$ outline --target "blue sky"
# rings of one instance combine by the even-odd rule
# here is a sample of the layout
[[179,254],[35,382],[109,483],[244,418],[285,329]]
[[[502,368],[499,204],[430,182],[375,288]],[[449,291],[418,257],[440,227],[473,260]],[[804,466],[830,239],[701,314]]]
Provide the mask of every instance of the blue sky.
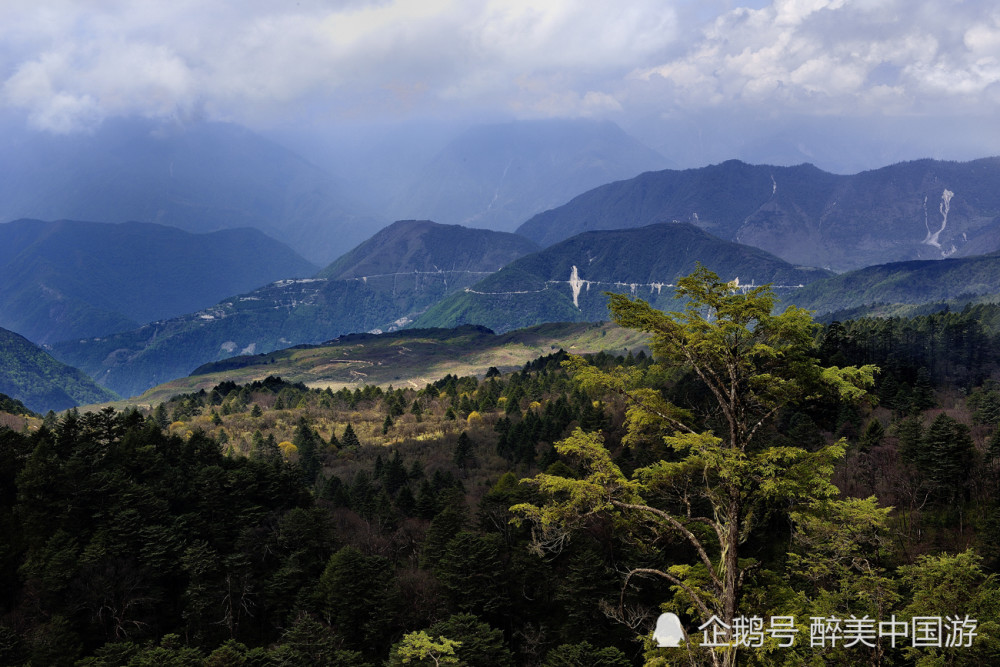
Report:
[[[754,126],[781,127],[785,120],[805,129],[834,121],[846,127],[883,127],[899,145],[927,142],[928,155],[964,139],[968,151],[1000,152],[994,117],[1000,103],[1000,6],[983,0],[777,0],[773,2],[605,0],[384,0],[207,2],[203,0],[35,0],[0,4],[0,108],[21,115],[32,127],[61,134],[89,129],[108,117],[122,115],[229,120],[260,129],[291,123],[314,126],[421,120],[467,122],[523,118],[578,117],[608,118],[656,143],[668,144],[669,128],[699,123],[699,132],[713,133],[712,121],[723,138],[734,119],[742,119],[741,142]],[[719,145],[716,152],[739,154],[739,146]],[[927,137],[937,126],[948,139]]]

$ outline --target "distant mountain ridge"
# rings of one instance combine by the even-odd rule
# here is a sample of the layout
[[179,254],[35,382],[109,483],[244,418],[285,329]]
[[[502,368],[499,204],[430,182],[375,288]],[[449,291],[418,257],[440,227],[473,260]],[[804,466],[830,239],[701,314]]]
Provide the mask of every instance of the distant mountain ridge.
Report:
[[629,135],[612,122],[586,119],[549,119],[474,126],[456,137],[421,170],[407,179],[401,191],[392,199],[392,217],[425,217],[447,223],[511,231],[534,213],[562,204],[577,195],[601,184],[669,166],[667,159]]
[[245,291],[279,278],[309,276],[316,268],[283,244],[254,229],[233,229],[197,234],[162,225],[136,222],[118,224],[93,222],[20,220],[0,225],[0,326],[13,330],[38,343],[49,343],[69,338],[97,336],[134,328],[142,323],[196,310],[231,294]]
[[690,274],[700,262],[727,280],[738,280],[743,284],[776,283],[782,291],[831,275],[828,271],[806,267],[796,267],[762,250],[720,239],[689,223],[661,223],[633,229],[585,232],[518,260],[472,286],[443,299],[415,321],[414,326],[441,327],[476,324],[501,332],[545,322],[566,321],[599,321],[608,319],[606,291],[627,293],[644,298],[659,309],[674,308],[673,285],[678,278]]
[[557,208],[535,215],[516,231],[545,246],[587,230],[631,228],[669,220],[689,221],[720,237],[761,248],[795,264],[825,267],[843,271],[889,261],[971,255],[998,248],[989,246],[1000,241],[1000,157],[962,163],[925,160],[902,163],[850,176],[831,175],[810,165],[779,167],[747,164],[734,160],[698,169],[657,171],[598,187]]
[[396,274],[400,272],[463,272],[488,273],[498,270],[514,259],[539,249],[538,245],[526,238],[510,233],[440,224],[429,220],[400,220],[388,226],[320,271],[316,277],[342,280]]
[[0,162],[0,222],[21,218],[95,220],[111,222],[141,221],[175,226],[194,233],[251,226],[283,241],[312,262],[324,264],[372,234],[383,222],[368,214],[345,187],[327,173],[288,150],[238,125],[214,122],[172,122],[135,118],[107,120],[92,133],[60,135],[29,131],[19,126],[5,127]]
[[856,309],[866,306],[914,305],[957,300],[971,301],[986,297],[1000,298],[1000,251],[985,255],[937,260],[921,260],[891,263],[872,266],[817,281],[806,286],[788,297],[788,302],[813,310],[819,314]]
[[507,263],[538,247],[515,234],[442,225],[427,221],[400,221],[386,228],[320,272],[317,278],[278,281],[250,292],[229,296],[211,307],[116,334],[83,340],[67,340],[52,345],[55,356],[88,372],[102,384],[123,395],[132,395],[161,382],[185,375],[201,364],[241,354],[264,353],[302,343],[318,343],[346,333],[398,329],[410,323],[419,313],[448,294],[473,283]]
[[83,373],[56,360],[45,351],[22,336],[0,327],[0,392],[20,401],[31,410],[42,413],[52,410],[63,410],[79,405],[113,400],[117,398],[115,394],[98,385]]

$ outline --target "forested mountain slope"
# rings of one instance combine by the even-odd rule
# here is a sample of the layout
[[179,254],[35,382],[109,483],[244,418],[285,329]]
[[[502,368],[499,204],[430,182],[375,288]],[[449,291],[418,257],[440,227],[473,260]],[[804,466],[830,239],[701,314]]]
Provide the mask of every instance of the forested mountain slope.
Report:
[[500,331],[546,322],[565,321],[599,321],[608,319],[606,292],[623,292],[642,297],[659,308],[676,308],[673,289],[676,279],[693,271],[698,263],[710,268],[726,280],[739,280],[741,285],[775,283],[783,294],[791,288],[830,275],[826,270],[795,266],[756,248],[722,240],[688,223],[661,223],[635,229],[586,232],[515,261],[500,271],[436,304],[415,322],[415,326],[456,326],[462,324],[478,324]]
[[811,283],[787,297],[788,302],[816,311],[820,314],[869,306],[915,305],[949,301],[960,302],[992,297],[1000,300],[1000,252],[985,255],[946,259],[900,262],[871,266]]
[[[589,354],[587,373],[574,376],[565,351],[554,351],[507,373],[447,374],[432,382],[327,388],[267,375],[246,382],[215,377],[168,400],[119,412],[110,409],[30,421],[25,429],[0,429],[0,589],[0,654],[5,664],[325,664],[358,667],[402,663],[405,647],[420,641],[451,642],[457,659],[469,665],[636,665],[677,655],[674,649],[651,649],[648,641],[664,604],[674,605],[693,640],[691,652],[712,663],[695,630],[703,621],[668,579],[630,576],[622,568],[636,562],[686,577],[704,597],[713,591],[705,576],[722,557],[710,541],[703,557],[688,545],[713,533],[704,508],[720,479],[702,473],[713,461],[698,460],[720,423],[707,387],[693,372],[668,371],[646,352]],[[765,513],[740,543],[746,575],[736,612],[761,617],[829,618],[832,627],[848,618],[896,624],[867,644],[812,643],[805,628],[783,652],[792,663],[851,667],[859,662],[993,664],[1000,648],[996,614],[1000,498],[995,481],[1000,444],[1000,389],[988,378],[1000,368],[999,308],[986,306],[918,318],[848,321],[820,329],[813,352],[823,366],[877,363],[875,400],[852,403],[810,397],[782,408],[760,429],[752,455],[767,457],[753,470],[785,484],[762,486],[741,454],[732,476]],[[526,507],[553,503],[540,484],[519,482],[543,472],[568,487],[630,477],[619,489],[665,513],[692,507],[679,521],[693,537],[654,532],[661,524],[601,508],[555,534],[521,520]],[[664,420],[625,418],[634,403],[592,379],[613,371],[675,407],[700,449],[666,446]],[[957,646],[914,645],[902,629],[946,615],[946,605],[968,642]],[[575,443],[593,438],[602,476],[589,476]],[[740,647],[741,656],[770,665],[774,648]],[[355,337],[340,350],[367,351],[372,337]],[[570,499],[605,503],[606,496],[590,492]],[[539,556],[551,535],[562,550]],[[789,503],[769,503],[775,493],[796,493]],[[385,337],[385,352],[407,334]]]
[[116,398],[115,394],[98,385],[83,373],[56,360],[45,351],[18,334],[0,328],[0,392],[20,401],[33,411],[63,410],[78,405],[108,401]]

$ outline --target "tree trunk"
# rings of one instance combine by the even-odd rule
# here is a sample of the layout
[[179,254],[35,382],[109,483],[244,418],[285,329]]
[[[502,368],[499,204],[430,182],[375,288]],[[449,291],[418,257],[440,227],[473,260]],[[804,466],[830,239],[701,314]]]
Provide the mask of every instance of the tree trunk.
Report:
[[[723,546],[722,562],[723,570],[723,578],[722,605],[723,619],[731,628],[737,615],[738,585],[739,567],[738,562],[739,556],[740,529],[742,504],[739,490],[732,486],[729,491],[728,514],[728,520],[726,536],[727,544]],[[733,646],[724,653],[723,665],[730,667],[736,664],[737,647]]]

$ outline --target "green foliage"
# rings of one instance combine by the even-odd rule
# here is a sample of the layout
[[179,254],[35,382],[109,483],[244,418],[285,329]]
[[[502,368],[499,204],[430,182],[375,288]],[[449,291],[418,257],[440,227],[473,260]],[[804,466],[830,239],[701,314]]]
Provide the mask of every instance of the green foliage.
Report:
[[969,647],[915,648],[907,646],[905,653],[908,660],[921,667],[942,664],[975,665],[993,664],[1000,656],[1000,589],[996,584],[996,575],[986,575],[981,568],[982,558],[968,550],[957,554],[926,555],[919,558],[915,564],[899,568],[903,581],[912,591],[912,599],[902,612],[902,617],[909,619],[915,616],[946,616],[957,619],[974,618],[978,623],[975,631],[978,635]]
[[303,417],[297,427],[292,441],[298,451],[299,463],[305,483],[311,487],[315,482],[321,466],[319,454],[320,439]]
[[474,460],[471,441],[466,431],[461,431],[452,456],[453,463],[458,467],[463,468],[471,464]]
[[354,430],[352,425],[348,423],[340,440],[341,446],[346,449],[356,448],[360,447],[360,442]]
[[543,663],[543,667],[628,667],[632,664],[618,648],[612,647],[596,647],[585,641],[578,644],[564,644],[550,650],[547,654]]
[[[920,468],[928,443],[962,443],[951,420],[915,414],[911,417],[837,402],[864,374],[845,369],[789,377],[770,367],[775,388],[746,383],[745,412],[756,419],[786,399],[739,452],[731,451],[726,413],[690,364],[667,360],[663,349],[654,360],[643,351],[572,358],[558,351],[486,380],[450,375],[422,388],[317,390],[273,376],[243,386],[231,380],[168,400],[159,412],[186,420],[164,432],[142,412],[52,415],[24,431],[0,431],[0,556],[0,663],[24,664],[34,653],[58,664],[65,652],[93,665],[141,664],[370,665],[392,660],[391,646],[415,631],[460,642],[453,657],[468,665],[542,664],[549,658],[577,664],[636,655],[657,609],[676,611],[690,634],[708,609],[724,611],[725,573],[735,572],[739,614],[796,615],[802,632],[795,648],[740,651],[740,664],[909,664],[917,660],[993,664],[996,508],[991,456],[978,454],[961,474],[942,465]],[[808,645],[809,616],[904,618],[964,587],[966,597],[949,602],[978,618],[983,632],[966,651],[906,655],[903,649]],[[990,560],[945,562],[956,573],[953,584],[935,566],[927,576],[904,578],[899,567],[922,555],[972,543]],[[314,440],[324,469],[308,491],[299,466],[278,456],[277,440]],[[955,389],[932,383],[953,418],[975,413],[991,386],[972,392],[967,413]],[[815,348],[810,334],[802,358],[772,340],[748,343],[762,369],[774,360],[759,342],[805,364]],[[419,399],[424,421],[403,417],[383,439],[378,427],[396,405],[407,411]],[[364,442],[352,449],[330,449],[316,433],[341,435],[348,422]],[[473,423],[453,424],[443,415],[464,401],[485,409]],[[725,542],[735,486],[742,534]],[[919,371],[895,368],[894,377],[915,396]],[[839,354],[849,340],[845,327],[837,344],[833,334],[819,357]],[[867,497],[876,488],[904,506],[894,511]],[[230,435],[226,454],[197,428]],[[971,431],[977,447],[995,430],[988,424]],[[476,464],[463,466],[460,443],[465,440]],[[660,665],[670,651],[651,649],[646,658]],[[949,492],[934,475],[952,475],[955,494]],[[727,544],[737,544],[736,565],[727,564]],[[512,505],[523,511],[521,525],[510,524]],[[601,435],[573,429],[582,424],[598,425]],[[858,443],[835,443],[838,431]],[[693,659],[711,662],[708,652],[694,652]],[[568,360],[582,386],[560,364]],[[285,410],[266,408],[281,397]]]
[[393,571],[386,559],[376,556],[365,556],[352,547],[344,547],[331,557],[320,578],[316,593],[316,601],[322,617],[345,641],[348,647],[369,656],[375,656],[381,654],[395,628],[399,595]]
[[117,398],[115,394],[99,386],[82,372],[55,359],[50,354],[18,334],[0,328],[0,391],[5,397],[6,406],[18,411],[18,403],[36,412],[45,412],[49,410],[63,410],[79,405],[113,400]]
[[[561,550],[575,529],[587,525],[599,516],[607,517],[623,530],[636,535],[652,528],[651,540],[674,534],[689,548],[694,565],[674,562],[633,568],[628,575],[655,575],[672,583],[677,597],[673,610],[706,620],[713,615],[732,620],[741,599],[741,583],[760,563],[739,557],[744,543],[766,526],[772,514],[832,498],[839,492],[831,481],[834,463],[845,454],[843,442],[810,451],[798,445],[773,445],[770,424],[781,409],[821,395],[857,400],[873,382],[874,367],[823,368],[814,361],[813,323],[806,312],[794,307],[775,315],[773,296],[767,288],[740,290],[703,268],[678,282],[679,297],[688,299],[682,313],[664,314],[643,301],[612,294],[610,308],[617,323],[652,333],[651,346],[659,361],[678,365],[697,377],[712,400],[701,411],[678,407],[642,381],[661,377],[652,367],[645,373],[634,367],[603,371],[576,360],[570,362],[585,387],[601,387],[626,397],[630,443],[657,435],[676,454],[670,459],[661,459],[626,476],[611,458],[599,435],[578,430],[555,447],[561,456],[578,463],[583,475],[571,478],[539,473],[532,481],[548,500],[545,504],[519,504],[511,509],[532,524],[535,546],[541,551]],[[724,651],[725,664],[732,664],[736,652]]]
[[461,664],[455,653],[457,648],[461,647],[461,642],[439,636],[436,640],[424,631],[407,633],[399,643],[394,646],[389,661],[389,665],[432,665],[436,667],[443,665],[457,665]]
[[31,416],[37,416],[37,413],[30,410],[20,401],[4,394],[0,394],[0,412],[3,412],[16,415]]
[[975,448],[967,426],[942,412],[931,424],[927,430],[916,452],[915,461],[918,469],[926,479],[930,487],[941,502],[952,501],[961,496],[963,486],[975,456]]
[[493,535],[480,536],[470,532],[459,532],[447,542],[434,569],[435,575],[445,592],[452,609],[458,612],[469,613],[499,622],[503,619],[510,603],[506,588],[507,578],[502,560],[502,545],[499,536]]
[[1000,366],[999,346],[1000,338],[1000,305],[968,305],[960,311],[945,310],[908,318],[892,317],[860,319],[831,323],[825,332],[820,350],[824,363],[831,363],[835,356],[841,364],[876,364],[883,370],[878,387],[879,397],[886,406],[905,413],[913,407],[913,390],[917,384],[921,386],[917,403],[927,405],[932,396],[928,395],[923,373],[932,385],[952,384],[969,389],[978,386]]
[[468,667],[514,667],[514,657],[504,641],[503,632],[488,625],[472,614],[456,614],[436,623],[426,630],[431,637],[443,636],[451,638],[460,643],[456,648],[455,654],[462,664]]
[[889,263],[882,262],[812,283],[792,295],[791,301],[803,307],[825,313],[842,311],[853,312],[877,312],[887,310],[886,305],[940,304],[951,301],[961,304],[968,303],[976,297],[989,297],[992,301],[1000,291],[999,273],[1000,256],[989,254],[985,255],[949,259],[944,262],[937,260],[908,261]]

